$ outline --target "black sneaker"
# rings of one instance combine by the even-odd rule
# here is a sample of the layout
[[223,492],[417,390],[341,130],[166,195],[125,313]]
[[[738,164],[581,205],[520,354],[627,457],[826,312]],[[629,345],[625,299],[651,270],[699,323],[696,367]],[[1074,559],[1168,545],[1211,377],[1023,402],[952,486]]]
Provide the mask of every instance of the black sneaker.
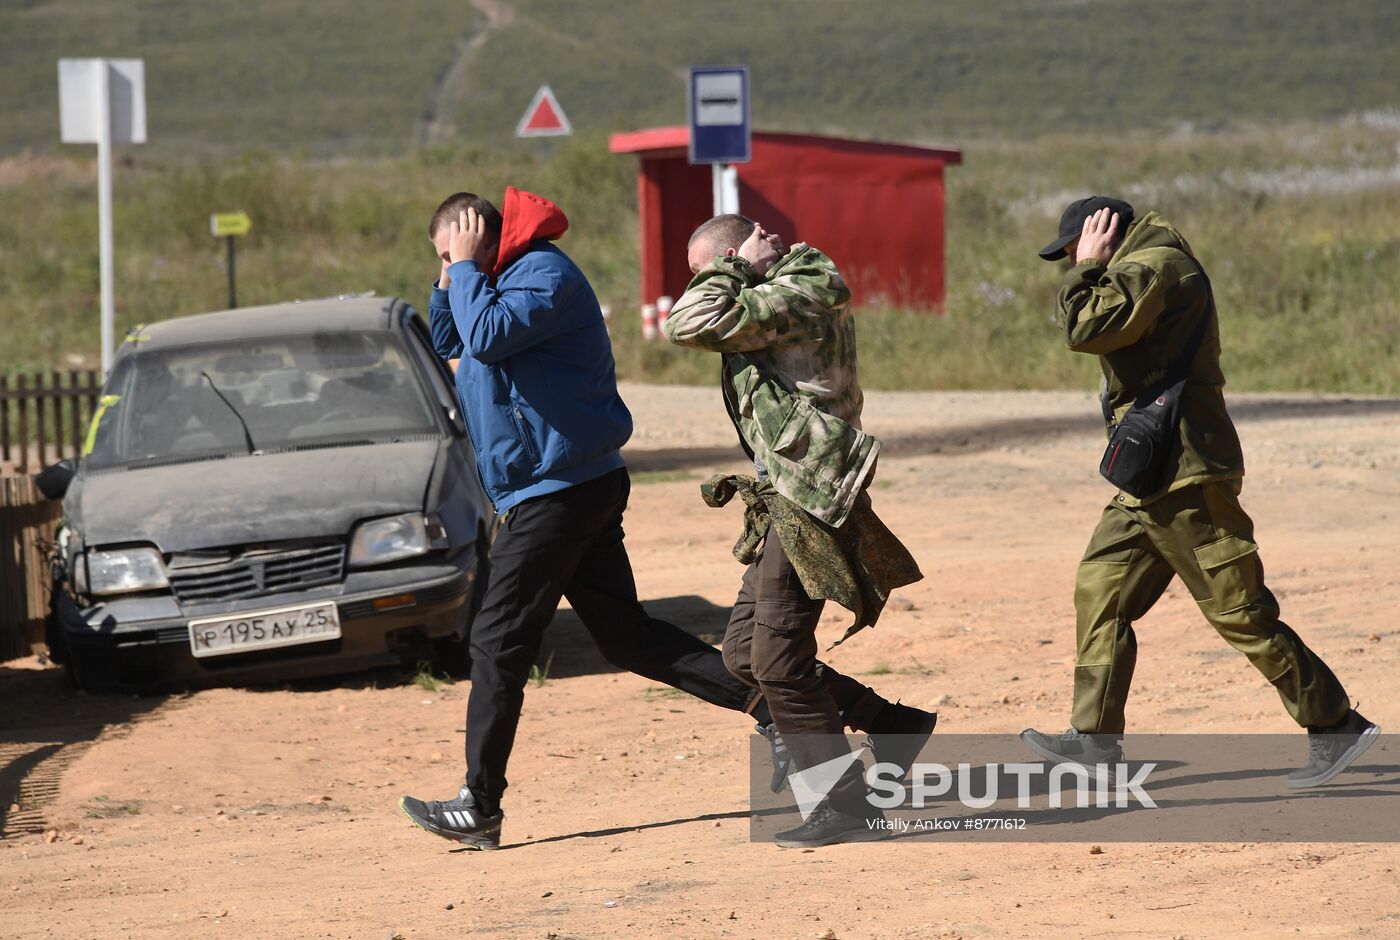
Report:
[[868,736],[876,762],[892,763],[902,769],[906,778],[913,763],[933,732],[938,720],[938,714],[896,702],[883,707],[877,716],[876,725],[880,730],[870,732]]
[[777,731],[775,724],[757,724],[756,731],[766,737],[770,744],[772,755],[772,775],[770,781],[770,790],[775,793],[782,791],[787,785],[787,779],[791,766],[791,755],[781,736]]
[[874,806],[866,806],[860,814],[845,812],[836,808],[824,799],[800,826],[775,834],[775,841],[778,846],[786,848],[814,848],[838,843],[879,841],[888,837],[891,831],[882,811]]
[[1032,729],[1025,729],[1019,737],[1027,747],[1041,757],[1056,763],[1071,763],[1086,767],[1091,778],[1097,780],[1113,776],[1115,765],[1124,762],[1121,740],[1117,735],[1085,734],[1072,729],[1058,736],[1045,734]]
[[1328,728],[1308,729],[1309,751],[1307,765],[1289,773],[1286,784],[1291,788],[1303,788],[1321,785],[1331,780],[1349,766],[1374,743],[1381,729],[1352,709],[1340,723]]
[[474,797],[468,788],[463,787],[455,799],[443,801],[424,801],[408,796],[401,797],[398,807],[414,824],[427,831],[474,849],[493,850],[499,848],[503,812],[488,816],[478,808]]

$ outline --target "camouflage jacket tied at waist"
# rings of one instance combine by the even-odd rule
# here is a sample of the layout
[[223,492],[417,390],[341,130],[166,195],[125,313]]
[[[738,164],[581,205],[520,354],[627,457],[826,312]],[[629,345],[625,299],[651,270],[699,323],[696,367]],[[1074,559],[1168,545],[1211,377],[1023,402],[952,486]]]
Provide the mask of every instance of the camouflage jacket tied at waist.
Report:
[[851,611],[856,619],[834,646],[877,621],[890,594],[899,587],[919,581],[923,577],[912,555],[874,513],[868,494],[861,492],[846,524],[837,530],[820,522],[774,490],[770,483],[747,476],[716,474],[700,486],[703,499],[711,507],[725,506],[737,493],[744,504],[744,532],[734,548],[734,555],[743,564],[752,564],[767,533],[776,533],[807,594],[812,598],[832,600]]
[[762,277],[739,256],[719,257],[698,273],[669,315],[664,328],[671,342],[726,354],[722,383],[730,415],[747,449],[766,469],[779,493],[824,523],[842,526],[873,473],[881,444],[860,429],[863,398],[857,375],[855,328],[849,307],[850,292],[831,259],[815,248],[799,242]]

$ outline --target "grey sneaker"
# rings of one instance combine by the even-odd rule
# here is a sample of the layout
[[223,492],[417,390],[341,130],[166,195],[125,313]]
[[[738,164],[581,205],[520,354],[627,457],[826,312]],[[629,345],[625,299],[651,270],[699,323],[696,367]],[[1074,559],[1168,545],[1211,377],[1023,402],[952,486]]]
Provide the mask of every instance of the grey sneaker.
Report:
[[1112,776],[1115,766],[1124,761],[1121,738],[1115,735],[1081,733],[1072,728],[1060,735],[1048,735],[1032,729],[1025,729],[1019,737],[1027,747],[1041,757],[1056,763],[1071,763],[1086,767],[1091,777],[1096,780]]
[[823,800],[802,825],[775,834],[775,841],[778,846],[786,848],[814,848],[838,843],[878,841],[889,837],[891,832],[882,811],[874,807],[867,807],[859,814],[844,811],[833,806],[829,800]]
[[484,814],[476,804],[475,798],[468,788],[463,787],[455,799],[442,801],[424,801],[408,796],[401,797],[398,807],[414,824],[427,831],[474,849],[491,850],[499,848],[503,812],[492,815]]
[[791,766],[791,755],[781,736],[777,731],[775,724],[757,724],[756,731],[766,737],[770,744],[772,756],[772,775],[770,781],[770,790],[775,793],[781,792],[788,784],[787,779]]
[[1308,729],[1309,753],[1306,765],[1287,774],[1287,785],[1294,789],[1319,786],[1329,781],[1348,767],[1375,742],[1382,729],[1352,709],[1342,721],[1330,728]]

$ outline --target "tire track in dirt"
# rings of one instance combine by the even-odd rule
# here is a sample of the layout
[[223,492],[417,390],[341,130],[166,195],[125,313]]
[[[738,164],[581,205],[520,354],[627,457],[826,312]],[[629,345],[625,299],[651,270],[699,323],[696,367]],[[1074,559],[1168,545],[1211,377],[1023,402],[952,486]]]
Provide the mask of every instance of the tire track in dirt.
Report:
[[0,839],[39,834],[49,827],[41,810],[56,798],[63,775],[72,763],[96,742],[97,734],[88,739],[76,742],[46,741],[0,744],[0,767],[4,768],[5,780],[0,785],[0,799],[8,809],[0,818]]
[[0,715],[0,839],[39,834],[52,827],[44,811],[57,798],[66,771],[95,744],[126,736],[140,723],[165,716],[188,701],[183,697],[74,696],[61,672],[0,668],[0,699],[13,706]]

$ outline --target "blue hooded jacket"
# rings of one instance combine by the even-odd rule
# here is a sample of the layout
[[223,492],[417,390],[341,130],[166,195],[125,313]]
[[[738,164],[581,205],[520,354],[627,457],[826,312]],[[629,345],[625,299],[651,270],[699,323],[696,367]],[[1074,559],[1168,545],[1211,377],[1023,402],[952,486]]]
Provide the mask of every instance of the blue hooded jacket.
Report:
[[436,352],[445,360],[460,359],[456,372],[457,390],[486,491],[501,514],[523,501],[592,480],[625,466],[619,450],[632,433],[632,418],[618,392],[611,343],[592,286],[571,259],[548,241],[568,228],[562,212],[546,199],[508,187],[502,213],[504,222],[495,270],[490,275],[468,260],[450,265],[447,291],[434,284],[429,305],[430,328]]

